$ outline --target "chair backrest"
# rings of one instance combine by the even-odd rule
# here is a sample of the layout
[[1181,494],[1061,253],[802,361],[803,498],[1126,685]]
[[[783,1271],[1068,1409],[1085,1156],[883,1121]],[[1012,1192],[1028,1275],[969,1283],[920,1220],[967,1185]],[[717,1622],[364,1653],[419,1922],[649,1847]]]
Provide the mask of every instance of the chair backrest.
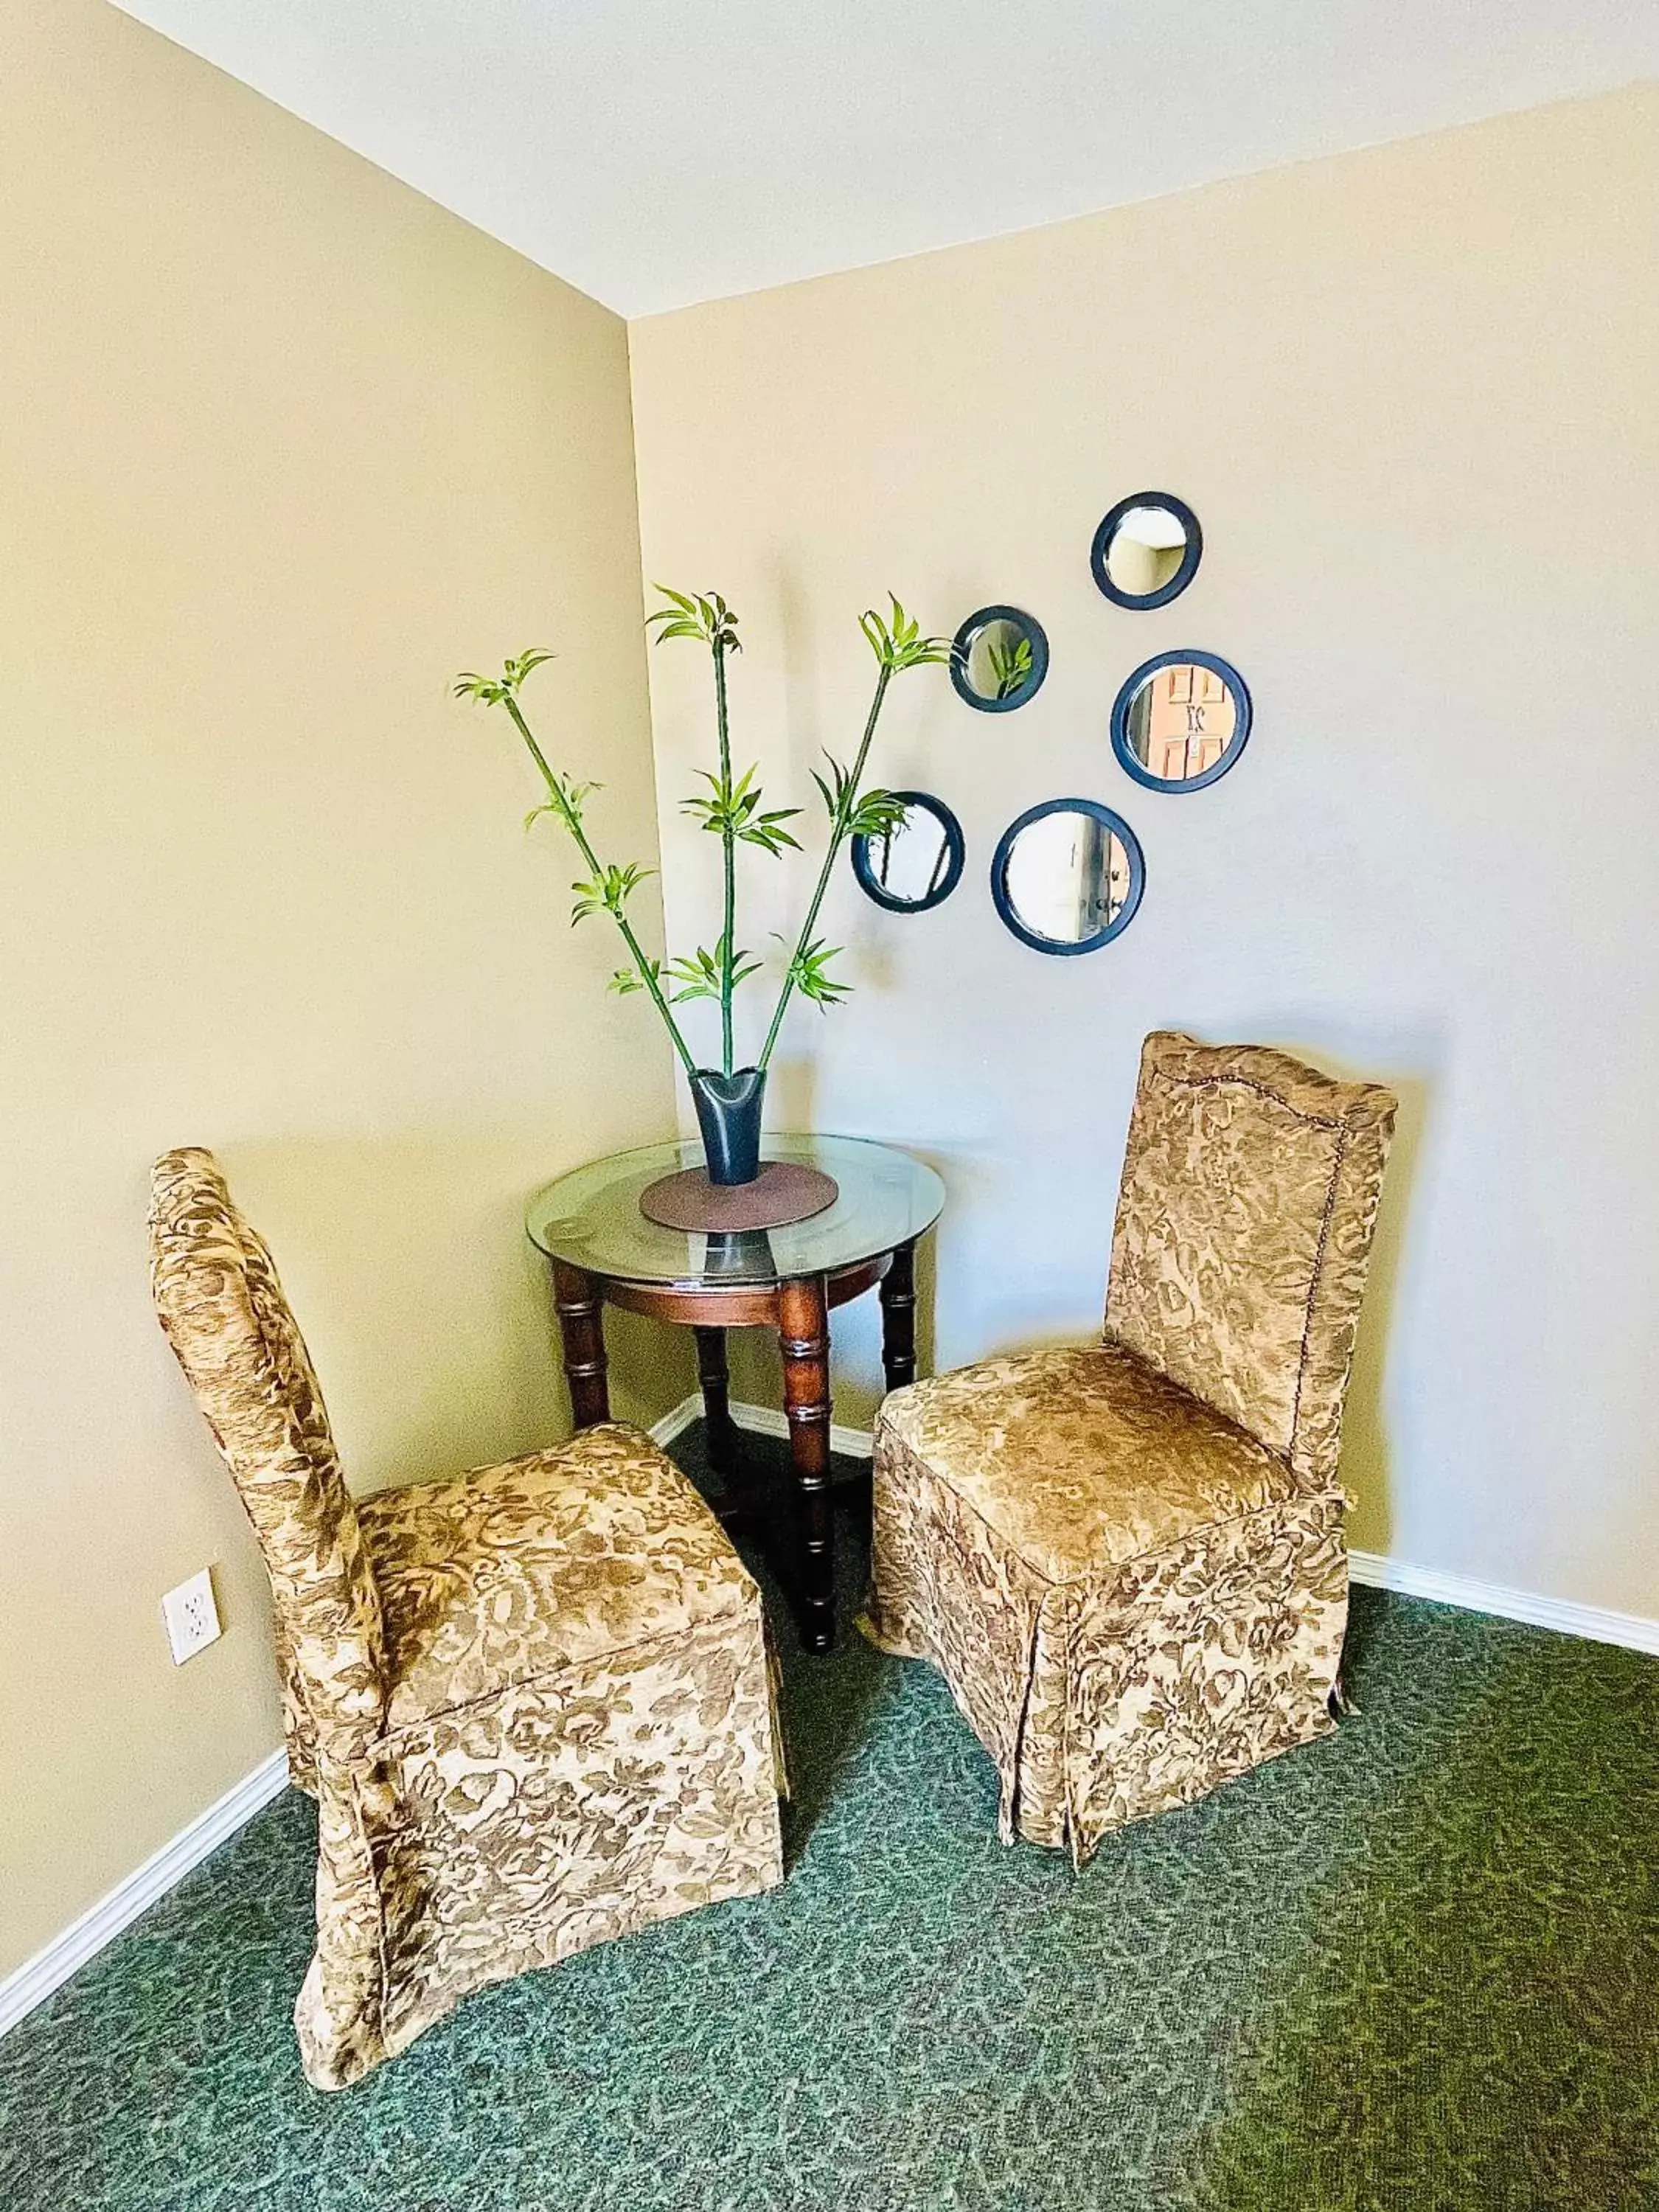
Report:
[[150,1232],[152,1284],[160,1320],[231,1474],[258,1538],[277,1608],[279,1643],[292,1663],[317,1747],[343,1761],[358,1755],[382,1725],[384,1705],[383,1633],[379,1598],[309,1358],[264,1243],[241,1218],[211,1152],[189,1147],[167,1152],[153,1168]]
[[1144,1046],[1114,1237],[1106,1316],[1108,1334],[1259,1439],[1312,1485],[1333,1480],[1339,1455],[1343,1408],[1377,1205],[1397,1103],[1382,1086],[1337,1081],[1274,1049],[1204,1046],[1178,1032],[1153,1032]]

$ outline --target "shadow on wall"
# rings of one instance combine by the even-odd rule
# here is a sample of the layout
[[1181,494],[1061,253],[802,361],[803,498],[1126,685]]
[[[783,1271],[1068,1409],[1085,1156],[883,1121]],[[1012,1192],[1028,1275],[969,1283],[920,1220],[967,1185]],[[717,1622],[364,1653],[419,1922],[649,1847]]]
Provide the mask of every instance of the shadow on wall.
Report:
[[[317,1368],[349,1480],[355,1491],[435,1478],[543,1447],[570,1433],[571,1421],[547,1268],[523,1232],[525,1200],[565,1163],[550,1155],[544,1132],[507,1131],[449,1135],[413,1132],[392,1138],[247,1141],[223,1146],[219,1155],[238,1204],[269,1243]],[[686,1334],[618,1314],[606,1316],[615,1413],[648,1425],[690,1389],[693,1370]]]
[[[1395,1138],[1384,1179],[1345,1413],[1341,1476],[1358,1500],[1347,1529],[1350,1546],[1384,1554],[1390,1552],[1393,1534],[1392,1461],[1386,1409],[1387,1374],[1413,1192],[1416,1189],[1431,1088],[1425,1079],[1393,1076],[1386,1079],[1400,1101]],[[1351,1071],[1332,1066],[1330,1073],[1347,1073]]]

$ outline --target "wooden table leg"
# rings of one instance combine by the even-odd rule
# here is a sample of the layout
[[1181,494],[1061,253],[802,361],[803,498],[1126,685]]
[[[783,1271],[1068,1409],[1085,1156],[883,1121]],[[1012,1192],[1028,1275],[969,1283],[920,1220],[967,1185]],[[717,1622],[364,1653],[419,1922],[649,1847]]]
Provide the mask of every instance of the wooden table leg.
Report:
[[729,1410],[729,1378],[726,1332],[721,1327],[695,1326],[699,1380],[703,1404],[708,1463],[713,1472],[728,1477],[734,1472],[737,1460],[737,1431]]
[[883,1360],[886,1388],[890,1392],[915,1382],[916,1370],[915,1317],[916,1301],[915,1281],[915,1240],[895,1248],[888,1271],[881,1282],[878,1293],[883,1316]]
[[568,1379],[575,1425],[579,1430],[610,1419],[606,1361],[603,1330],[603,1297],[597,1279],[563,1260],[554,1261],[555,1300],[562,1332],[564,1370]]
[[830,1494],[830,1413],[828,1308],[824,1278],[819,1276],[784,1280],[779,1286],[779,1327],[784,1367],[785,1409],[788,1421],[799,1532],[799,1553],[796,1603],[798,1627],[803,1650],[820,1653],[831,1650],[835,1638],[833,1525]]

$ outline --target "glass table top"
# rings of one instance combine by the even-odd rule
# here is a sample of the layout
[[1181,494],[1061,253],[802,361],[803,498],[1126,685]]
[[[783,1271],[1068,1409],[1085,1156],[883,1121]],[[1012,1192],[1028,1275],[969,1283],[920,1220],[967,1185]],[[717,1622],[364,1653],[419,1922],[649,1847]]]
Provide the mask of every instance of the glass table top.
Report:
[[763,1137],[762,1159],[799,1162],[834,1176],[840,1194],[830,1207],[801,1222],[767,1230],[714,1235],[668,1229],[645,1218],[639,1208],[640,1193],[663,1176],[702,1164],[702,1143],[692,1138],[612,1155],[567,1173],[536,1193],[526,1209],[526,1228],[532,1243],[547,1255],[615,1279],[691,1289],[773,1284],[781,1279],[834,1272],[889,1251],[928,1230],[942,1212],[945,1188],[936,1171],[902,1151],[869,1139],[778,1133]]

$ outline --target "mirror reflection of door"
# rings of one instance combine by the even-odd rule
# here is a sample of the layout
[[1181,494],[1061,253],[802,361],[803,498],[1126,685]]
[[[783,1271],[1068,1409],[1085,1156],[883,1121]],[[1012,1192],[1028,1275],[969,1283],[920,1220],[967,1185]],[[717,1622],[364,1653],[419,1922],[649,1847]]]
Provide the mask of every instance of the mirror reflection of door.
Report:
[[1024,829],[1016,841],[1008,865],[1008,896],[1019,919],[1032,933],[1061,944],[1078,944],[1104,930],[1121,911],[1128,891],[1130,865],[1119,837],[1093,815],[1062,810],[1047,815]]
[[1215,767],[1231,743],[1237,726],[1237,708],[1229,687],[1215,672],[1190,663],[1178,663],[1158,669],[1137,692],[1129,707],[1128,733],[1134,757],[1155,776],[1171,781],[1187,781]]
[[1107,927],[1121,909],[1128,884],[1128,859],[1119,839],[1095,817],[1071,817],[1079,827],[1073,860],[1078,891],[1076,939],[1080,941]]
[[1146,878],[1145,859],[1131,826],[1103,804],[1088,799],[1063,799],[1036,805],[1010,824],[999,842],[991,867],[991,891],[997,911],[1013,934],[1036,951],[1060,955],[1088,953],[1109,944],[1132,921],[1143,895]]

